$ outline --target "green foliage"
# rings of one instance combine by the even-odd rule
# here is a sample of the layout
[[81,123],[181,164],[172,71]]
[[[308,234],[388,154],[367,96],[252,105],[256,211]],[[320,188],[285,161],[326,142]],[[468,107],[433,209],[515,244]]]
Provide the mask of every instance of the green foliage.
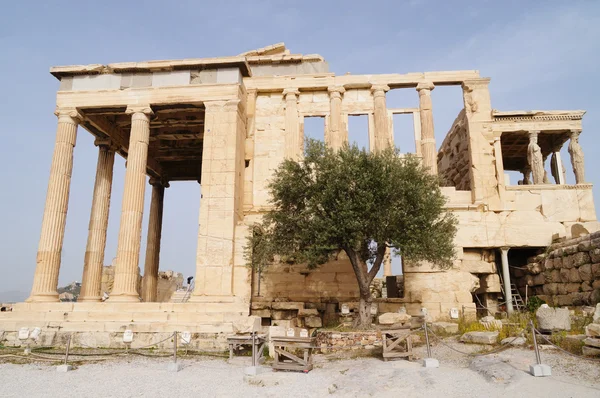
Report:
[[368,288],[380,267],[387,247],[406,260],[430,262],[442,268],[450,267],[454,254],[453,240],[456,230],[456,219],[452,214],[444,212],[445,198],[441,192],[437,178],[429,174],[415,156],[400,157],[398,151],[391,148],[384,151],[368,152],[355,146],[347,146],[337,151],[327,148],[321,141],[307,140],[304,157],[301,161],[285,160],[275,172],[269,186],[272,209],[266,213],[261,224],[255,226],[246,246],[246,258],[248,266],[261,269],[271,263],[276,255],[289,262],[304,263],[313,268],[326,263],[342,249],[349,257],[358,280],[362,296],[369,296]]
[[546,302],[538,297],[537,296],[533,296],[529,298],[526,306],[528,311],[531,313],[535,313],[537,310],[542,304],[546,304]]

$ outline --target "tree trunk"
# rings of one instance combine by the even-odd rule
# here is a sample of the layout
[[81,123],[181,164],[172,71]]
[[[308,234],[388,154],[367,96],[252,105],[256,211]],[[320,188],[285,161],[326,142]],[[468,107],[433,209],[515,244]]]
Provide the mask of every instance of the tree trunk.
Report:
[[359,305],[359,315],[356,321],[355,328],[363,330],[370,329],[372,323],[371,308],[372,298],[369,290],[366,294],[361,291]]

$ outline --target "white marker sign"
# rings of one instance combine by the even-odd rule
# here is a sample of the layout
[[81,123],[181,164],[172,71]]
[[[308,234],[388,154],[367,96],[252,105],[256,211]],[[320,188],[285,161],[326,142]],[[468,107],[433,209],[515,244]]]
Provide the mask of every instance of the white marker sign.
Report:
[[133,334],[132,330],[126,330],[123,335],[123,342],[126,343],[131,343],[133,339]]

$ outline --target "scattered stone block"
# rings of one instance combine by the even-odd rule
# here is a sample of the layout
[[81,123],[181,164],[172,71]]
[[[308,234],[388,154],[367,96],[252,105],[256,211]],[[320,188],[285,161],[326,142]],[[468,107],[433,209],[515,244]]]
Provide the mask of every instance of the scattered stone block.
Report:
[[491,330],[501,330],[503,326],[502,321],[496,319],[492,316],[487,316],[480,319],[479,323],[482,324],[486,329]]
[[462,335],[460,341],[465,343],[478,344],[483,344],[492,345],[496,343],[499,333],[500,332],[494,331],[487,332],[479,331],[472,332],[468,332]]
[[459,330],[458,324],[449,322],[435,322],[431,324],[431,329],[432,329],[434,333],[456,334],[460,331]]
[[584,344],[587,346],[598,348],[600,348],[600,338],[592,338],[588,337],[583,340]]
[[[567,308],[552,308],[546,305],[542,305],[536,312],[536,316],[538,324],[539,330],[543,332],[547,332],[565,330],[571,330],[571,322],[570,313]],[[558,296],[559,299],[564,296]]]
[[600,357],[600,348],[591,347],[587,346],[582,347],[583,356],[597,357]]
[[526,345],[526,339],[523,337],[510,337],[503,339],[501,342],[502,345],[510,344],[512,346],[522,346]]
[[[596,303],[596,308],[593,317],[593,322],[596,323],[600,323],[600,303],[598,303],[597,305]],[[0,334],[1,336],[1,332]]]
[[589,337],[600,337],[600,324],[596,323],[593,323],[586,326],[586,335]]
[[411,316],[407,314],[403,313],[384,313],[378,317],[379,324],[384,325],[392,325],[398,323],[403,323],[409,321],[411,318]]
[[322,319],[318,316],[309,316],[305,318],[304,322],[306,327],[315,328],[322,327]]

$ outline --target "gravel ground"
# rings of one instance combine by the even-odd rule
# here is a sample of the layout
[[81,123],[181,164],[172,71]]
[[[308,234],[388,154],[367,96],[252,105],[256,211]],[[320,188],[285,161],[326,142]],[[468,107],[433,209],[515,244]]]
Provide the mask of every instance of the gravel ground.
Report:
[[[0,363],[0,397],[159,397],[182,396],[205,397],[288,397],[342,396],[347,397],[397,397],[398,393],[431,397],[600,397],[600,363],[580,360],[552,350],[542,352],[542,361],[552,367],[553,377],[535,378],[527,373],[529,366],[534,360],[534,352],[528,349],[512,348],[499,353],[475,358],[460,354],[443,345],[438,344],[433,347],[433,356],[441,361],[440,369],[425,369],[419,363],[402,360],[387,362],[374,358],[332,360],[321,355],[315,356],[315,369],[307,374],[291,372],[274,372],[270,370],[252,378],[244,377],[244,367],[249,365],[250,357],[239,357],[230,362],[224,360],[201,357],[180,358],[183,368],[179,373],[167,372],[168,358],[114,357],[107,361],[83,364],[70,373],[58,373],[53,363],[36,363],[21,365],[10,363]],[[480,346],[468,346],[447,338],[446,344],[462,351],[480,351]],[[421,357],[425,355],[424,347],[416,347],[416,354]]]

